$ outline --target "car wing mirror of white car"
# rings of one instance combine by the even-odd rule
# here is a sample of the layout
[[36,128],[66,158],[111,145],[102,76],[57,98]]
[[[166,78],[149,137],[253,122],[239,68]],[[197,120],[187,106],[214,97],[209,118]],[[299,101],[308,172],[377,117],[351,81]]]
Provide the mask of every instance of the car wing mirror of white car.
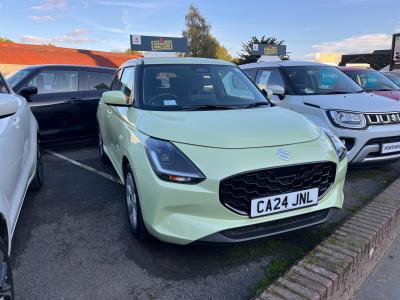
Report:
[[5,95],[1,97],[0,104],[0,118],[2,118],[7,117],[16,113],[18,109],[18,100],[13,96],[11,96]]
[[103,93],[100,101],[104,102],[105,104],[117,106],[129,106],[129,102],[128,99],[124,93],[120,91],[108,91]]
[[285,96],[285,94],[286,92],[284,87],[279,85],[273,85],[269,86],[269,88],[272,92],[274,96],[275,95],[277,96],[282,100]]

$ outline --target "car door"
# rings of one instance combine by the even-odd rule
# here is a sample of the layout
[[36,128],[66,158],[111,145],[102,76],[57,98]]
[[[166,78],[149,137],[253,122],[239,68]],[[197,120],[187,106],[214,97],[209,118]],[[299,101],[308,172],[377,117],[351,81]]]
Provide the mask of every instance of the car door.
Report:
[[[0,190],[6,195],[6,203],[5,204],[8,208],[10,213],[9,216],[13,226],[26,188],[27,176],[23,169],[24,147],[24,135],[23,128],[21,125],[21,121],[23,109],[23,101],[19,99],[19,104],[17,112],[10,116],[0,116]],[[10,94],[0,94],[0,101],[4,101],[4,97],[15,97]]]
[[54,140],[72,138],[81,134],[84,127],[84,116],[81,110],[80,104],[82,100],[84,92],[79,89],[79,74],[78,70],[69,68],[58,68],[56,69],[45,69],[38,72],[25,86],[35,86],[38,90],[38,94],[30,97],[30,106],[39,124],[40,135],[42,140]]
[[[124,138],[123,133],[123,123],[126,118],[128,107],[121,107],[108,105],[108,109],[107,112],[110,126],[109,126],[109,138],[111,142],[112,155],[112,159],[116,161],[120,161],[122,157],[123,153],[123,147],[121,147]],[[132,97],[134,93],[134,89],[135,67],[128,67],[123,69],[118,89],[124,93],[126,97],[128,103],[132,103]]]
[[109,71],[100,71],[91,70],[89,71],[84,71],[83,74],[85,91],[84,92],[84,97],[82,103],[82,111],[85,117],[84,122],[85,130],[88,134],[92,135],[97,133],[97,128],[96,113],[99,101],[103,93],[104,92],[110,90],[111,84],[113,80],[114,73]]

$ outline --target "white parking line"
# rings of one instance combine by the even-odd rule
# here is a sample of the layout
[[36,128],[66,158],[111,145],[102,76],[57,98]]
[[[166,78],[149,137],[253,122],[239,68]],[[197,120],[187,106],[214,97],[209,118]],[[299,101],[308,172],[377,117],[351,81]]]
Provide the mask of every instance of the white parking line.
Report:
[[92,167],[86,165],[74,160],[60,154],[52,151],[50,150],[46,150],[44,151],[59,158],[67,161],[88,171],[92,172],[105,178],[109,180],[120,184],[123,185],[123,184],[120,179],[114,176],[108,174],[104,172],[98,170]]

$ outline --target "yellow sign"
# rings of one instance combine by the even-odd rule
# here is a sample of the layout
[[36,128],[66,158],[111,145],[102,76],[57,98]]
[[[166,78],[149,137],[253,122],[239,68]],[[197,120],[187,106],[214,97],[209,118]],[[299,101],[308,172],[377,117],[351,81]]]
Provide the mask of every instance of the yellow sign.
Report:
[[277,47],[275,46],[266,46],[264,49],[264,55],[277,55],[278,51]]
[[151,41],[151,47],[153,51],[174,50],[173,49],[173,47],[172,40],[160,40],[156,41]]

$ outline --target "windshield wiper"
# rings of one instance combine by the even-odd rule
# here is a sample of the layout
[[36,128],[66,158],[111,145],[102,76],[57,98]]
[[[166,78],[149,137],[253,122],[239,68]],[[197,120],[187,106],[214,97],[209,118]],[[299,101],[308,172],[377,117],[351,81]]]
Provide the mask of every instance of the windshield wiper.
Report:
[[340,91],[332,91],[330,92],[324,93],[324,95],[341,94],[348,94],[352,92]]
[[265,101],[261,101],[263,102],[258,102],[252,103],[244,107],[247,108],[253,108],[266,105],[269,106],[270,106],[270,103],[269,103]]
[[388,89],[382,88],[384,89],[371,90],[372,91],[394,91],[394,89]]
[[233,106],[216,105],[204,104],[206,105],[201,105],[185,106],[180,109],[187,111],[204,110],[222,110],[237,109],[237,107]]

